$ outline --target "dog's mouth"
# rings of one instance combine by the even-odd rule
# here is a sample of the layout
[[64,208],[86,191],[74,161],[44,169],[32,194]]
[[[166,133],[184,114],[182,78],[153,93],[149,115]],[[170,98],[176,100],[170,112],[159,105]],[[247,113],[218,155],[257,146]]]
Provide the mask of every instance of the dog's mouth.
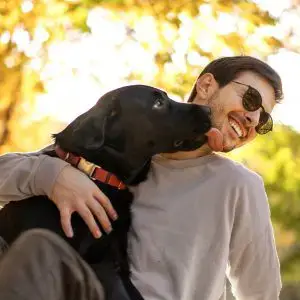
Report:
[[175,140],[173,144],[175,151],[192,151],[197,149],[204,145],[206,142],[212,151],[222,151],[223,149],[223,137],[221,133],[218,129],[214,128],[211,128],[206,134],[202,134],[200,135],[196,138],[192,140]]
[[196,138],[192,140],[175,140],[173,144],[175,151],[191,151],[195,150],[199,148],[207,142],[207,138],[205,135],[201,135]]

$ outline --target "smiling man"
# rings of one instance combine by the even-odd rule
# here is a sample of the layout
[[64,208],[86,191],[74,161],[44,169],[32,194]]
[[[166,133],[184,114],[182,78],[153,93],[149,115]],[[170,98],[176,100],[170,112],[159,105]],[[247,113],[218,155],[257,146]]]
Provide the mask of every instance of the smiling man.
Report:
[[[256,174],[243,166],[215,153],[219,151],[227,152],[244,145],[254,139],[257,134],[265,134],[272,130],[273,122],[270,114],[274,106],[282,97],[281,77],[269,66],[256,58],[245,56],[218,58],[209,64],[202,72],[196,81],[188,101],[211,106],[213,128],[208,135],[208,143],[195,151],[159,155],[153,158],[151,171],[147,180],[133,189],[135,198],[132,209],[133,217],[132,229],[129,237],[131,260],[132,280],[146,300],[162,299],[167,300],[219,300],[225,297],[224,289],[226,274],[232,283],[233,291],[238,300],[278,300],[281,287],[280,271],[271,222],[268,203],[262,179]],[[106,212],[112,219],[116,216],[108,200],[88,177],[61,160],[37,154],[8,154],[0,157],[0,200],[5,202],[23,199],[33,195],[46,194],[57,206],[61,213],[62,226],[68,236],[72,236],[70,217],[75,210],[81,215],[95,236],[101,235],[93,216],[99,219],[103,227],[109,230],[110,224]],[[1,271],[5,276],[5,282],[13,282],[17,285],[18,280],[8,267],[2,271],[0,263],[0,292],[1,290]],[[18,254],[15,249],[5,255],[4,260],[8,261]],[[50,290],[55,293],[55,285],[48,284]],[[23,273],[32,274],[30,266]],[[63,256],[57,255],[63,263]],[[30,275],[21,277],[30,279]],[[56,297],[61,296],[58,290]],[[96,287],[100,282],[94,282]],[[69,289],[76,289],[75,285]]]

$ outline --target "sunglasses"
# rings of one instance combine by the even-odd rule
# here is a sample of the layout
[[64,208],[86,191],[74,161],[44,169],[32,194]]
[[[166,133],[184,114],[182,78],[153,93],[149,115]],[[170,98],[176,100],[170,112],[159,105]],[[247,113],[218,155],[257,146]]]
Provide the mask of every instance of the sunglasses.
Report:
[[234,83],[248,87],[242,98],[242,103],[244,108],[248,111],[252,112],[257,110],[261,108],[262,110],[260,114],[259,122],[255,129],[258,134],[262,135],[272,131],[273,127],[273,121],[271,115],[265,111],[264,107],[262,105],[262,99],[261,95],[258,90],[246,84],[238,82],[233,80]]

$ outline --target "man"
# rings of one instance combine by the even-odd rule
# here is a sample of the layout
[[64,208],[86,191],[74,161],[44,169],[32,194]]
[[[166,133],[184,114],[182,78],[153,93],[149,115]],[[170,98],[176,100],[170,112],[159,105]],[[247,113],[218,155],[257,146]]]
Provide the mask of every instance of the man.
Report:
[[[270,218],[269,208],[262,179],[257,175],[241,165],[214,153],[221,143],[224,153],[240,147],[254,139],[257,134],[264,134],[272,130],[272,119],[270,114],[277,101],[282,98],[282,89],[280,77],[271,67],[259,60],[248,56],[218,58],[205,68],[197,79],[188,102],[209,105],[212,110],[212,125],[219,130],[220,135],[209,137],[208,144],[195,151],[158,155],[153,159],[151,171],[147,180],[134,189],[135,199],[132,209],[133,215],[133,224],[129,239],[130,244],[132,279],[146,300],[162,299],[167,300],[211,300],[224,299],[224,289],[226,273],[231,282],[236,299],[267,300],[279,299],[281,286],[279,265]],[[99,236],[93,213],[107,229],[110,225],[105,210],[111,217],[116,217],[108,199],[103,195],[87,177],[60,160],[40,155],[26,154],[6,154],[0,159],[0,198],[3,202],[18,200],[34,195],[47,194],[59,208],[63,228],[68,236],[72,235],[70,220],[71,213],[77,210],[84,219],[95,236]]]

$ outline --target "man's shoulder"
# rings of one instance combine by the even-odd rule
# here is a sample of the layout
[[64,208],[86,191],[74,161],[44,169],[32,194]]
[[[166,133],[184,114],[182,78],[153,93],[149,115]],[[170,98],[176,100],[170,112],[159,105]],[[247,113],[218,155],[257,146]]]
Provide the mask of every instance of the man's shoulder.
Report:
[[215,163],[218,165],[219,171],[218,173],[229,181],[231,180],[236,184],[240,184],[244,185],[246,183],[251,185],[255,185],[260,184],[260,186],[263,181],[262,178],[259,174],[245,166],[245,165],[230,158],[223,155],[217,154]]
[[218,155],[218,158],[223,169],[222,174],[225,184],[232,192],[232,199],[234,202],[234,207],[239,207],[239,214],[245,213],[251,217],[251,224],[256,222],[258,227],[269,221],[270,211],[267,196],[263,180],[261,176],[241,163],[233,160],[230,158]]

